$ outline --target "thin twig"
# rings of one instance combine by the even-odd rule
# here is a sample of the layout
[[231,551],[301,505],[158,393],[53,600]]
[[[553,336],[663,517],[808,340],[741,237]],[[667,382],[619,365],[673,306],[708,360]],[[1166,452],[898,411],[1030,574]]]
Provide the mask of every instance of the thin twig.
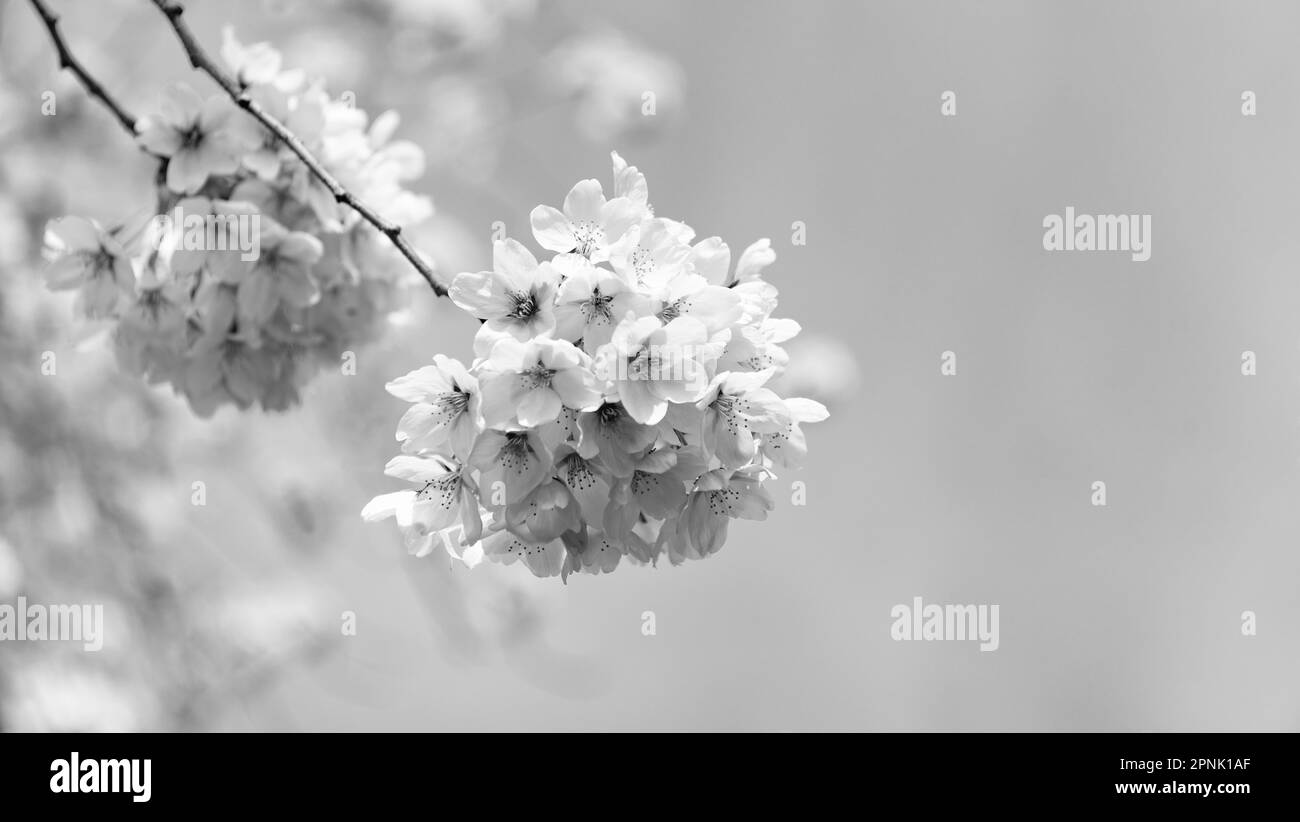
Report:
[[136,118],[114,99],[111,95],[84,67],[72,54],[59,30],[59,16],[50,10],[42,0],[31,0],[32,5],[42,20],[50,36],[57,51],[60,69],[70,70],[89,95],[97,100],[110,110],[123,127],[134,137],[136,133]]
[[349,191],[325,169],[298,137],[255,101],[240,84],[209,57],[183,19],[184,7],[174,0],[151,0],[167,18],[188,56],[192,66],[208,75],[227,93],[236,104],[255,118],[291,150],[329,191],[337,202],[348,206],[387,237],[394,246],[405,256],[439,296],[447,296],[447,290],[437,280],[430,265],[424,261],[402,234],[400,226],[382,217]]

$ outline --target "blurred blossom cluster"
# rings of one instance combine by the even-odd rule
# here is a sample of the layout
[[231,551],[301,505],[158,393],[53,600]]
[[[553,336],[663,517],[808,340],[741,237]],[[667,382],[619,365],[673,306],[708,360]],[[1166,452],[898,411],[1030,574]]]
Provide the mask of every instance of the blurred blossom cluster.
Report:
[[766,385],[788,365],[783,345],[801,330],[794,320],[774,318],[778,290],[761,276],[776,256],[765,238],[747,247],[732,266],[732,251],[718,236],[698,240],[691,226],[653,213],[645,176],[614,153],[613,198],[607,199],[599,180],[581,180],[568,194],[561,209],[540,205],[530,214],[534,239],[553,256],[541,262],[515,239],[495,243],[493,271],[458,274],[450,291],[457,305],[483,321],[474,340],[475,359],[469,368],[445,356],[388,384],[390,393],[412,404],[396,430],[403,453],[388,462],[387,473],[415,487],[375,497],[363,510],[365,520],[395,518],[412,554],[427,555],[437,542],[469,566],[487,558],[507,565],[519,560],[539,577],[611,572],[625,555],[632,563],[654,563],[665,554],[673,564],[708,556],[722,548],[731,518],[763,520],[774,503],[763,483],[780,471],[800,467],[807,451],[801,424],[826,419],[826,408],[811,399],[780,397]]
[[14,548],[0,535],[0,599],[6,599],[16,597],[20,591],[23,580],[23,569],[17,553]]
[[399,31],[408,37],[406,43],[414,47],[424,46],[422,52],[432,51],[434,57],[457,53],[482,51],[499,45],[509,22],[530,19],[536,12],[537,0],[384,0]]
[[670,127],[682,110],[686,85],[684,71],[667,55],[636,43],[608,23],[591,23],[589,13],[574,17],[563,2],[549,3],[541,13],[536,0],[384,0],[385,14],[366,16],[382,18],[395,30],[386,45],[403,59],[390,68],[418,80],[426,105],[410,110],[419,127],[430,167],[488,187],[501,185],[491,179],[503,147],[519,124],[571,103],[572,125],[584,138],[601,145],[655,137]]
[[825,334],[810,333],[801,336],[787,347],[789,355],[800,362],[800,368],[785,371],[772,386],[783,393],[809,395],[831,404],[848,401],[861,389],[860,365],[852,349],[840,340]]
[[68,347],[57,302],[30,279],[18,277],[0,282],[0,421],[0,601],[12,604],[19,595],[40,603],[94,603],[104,606],[103,649],[89,654],[76,642],[0,642],[0,729],[22,731],[115,731],[201,726],[211,722],[230,702],[261,686],[286,664],[318,650],[332,623],[319,612],[315,585],[305,581],[260,581],[252,586],[217,576],[209,552],[166,549],[204,543],[189,518],[189,482],[174,479],[176,456],[204,442],[194,429],[205,424],[161,402],[146,386],[103,367],[107,351]]
[[0,707],[0,727],[15,732],[83,732],[106,733],[149,730],[149,721],[157,715],[157,706],[150,701],[148,692],[143,693],[132,684],[98,669],[65,661],[46,660],[17,670],[7,684],[9,692]]
[[[160,158],[157,210],[141,219],[108,225],[73,216],[52,222],[47,233],[49,287],[77,291],[79,308],[87,318],[111,321],[118,361],[151,383],[168,383],[205,417],[224,405],[280,410],[297,403],[301,387],[325,365],[337,365],[342,355],[379,334],[391,313],[402,308],[415,272],[386,239],[336,198],[272,133],[222,94],[204,98],[185,85],[171,87],[161,109],[136,123],[140,147]],[[399,121],[391,111],[372,120],[347,99],[331,99],[321,85],[282,67],[280,54],[266,43],[244,46],[226,29],[221,54],[232,73],[253,98],[288,127],[347,189],[393,222],[404,226],[419,222],[433,212],[429,200],[403,187],[423,173],[423,153],[413,143],[391,140]]]
[[582,133],[591,141],[606,143],[614,139],[628,140],[652,134],[664,128],[681,107],[685,83],[683,70],[668,57],[634,43],[619,32],[579,35],[564,41],[549,57],[551,72],[560,90],[577,100],[577,124]]
[[509,102],[503,91],[494,84],[472,75],[451,73],[441,76],[428,83],[423,92],[426,103],[423,114],[425,124],[423,145],[431,166],[454,169],[463,177],[491,185],[490,179],[503,138],[501,124],[508,120]]

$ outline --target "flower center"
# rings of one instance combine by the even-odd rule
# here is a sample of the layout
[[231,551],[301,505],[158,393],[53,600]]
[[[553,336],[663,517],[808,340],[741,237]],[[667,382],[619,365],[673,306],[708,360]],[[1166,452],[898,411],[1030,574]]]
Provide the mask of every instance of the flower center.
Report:
[[526,320],[530,318],[537,312],[538,308],[537,302],[535,297],[532,293],[514,292],[510,296],[514,304],[507,316],[510,318],[518,320]]
[[650,473],[639,470],[634,470],[632,478],[630,482],[630,488],[633,494],[640,495],[651,492],[658,486],[659,480],[658,476]]
[[170,301],[164,295],[161,288],[142,290],[138,300],[139,307],[151,322],[157,323],[163,310],[170,305]]
[[711,514],[718,516],[735,517],[742,501],[742,495],[738,490],[729,487],[721,490],[708,492],[708,505]]
[[624,411],[620,405],[614,404],[605,404],[598,411],[600,423],[605,426],[613,426],[618,424],[624,418]]
[[451,507],[455,501],[460,482],[460,471],[456,472],[440,478],[428,481],[421,490],[417,492],[417,498],[423,501],[438,501],[445,507]]
[[583,220],[573,225],[573,233],[575,241],[575,251],[588,257],[604,238],[603,228],[593,221]]
[[114,256],[106,249],[102,247],[96,250],[83,250],[77,253],[77,257],[89,271],[90,276],[96,278],[106,275],[112,277],[114,266]]
[[528,389],[547,388],[551,386],[551,383],[556,371],[552,369],[547,369],[540,363],[529,369],[521,372],[520,376],[524,387]]
[[576,491],[589,489],[594,486],[596,478],[585,459],[575,453],[565,458],[560,464],[560,471],[564,482],[572,490]]
[[682,312],[684,301],[679,300],[665,305],[658,315],[662,322],[667,323],[680,316]]
[[467,394],[459,392],[450,392],[438,396],[433,403],[436,410],[434,413],[443,420],[448,422],[455,419],[467,409],[469,397]]
[[633,251],[631,255],[631,262],[640,284],[644,284],[644,278],[653,271],[654,265],[653,257],[650,251],[638,245]]
[[652,379],[653,364],[649,352],[644,350],[628,361],[627,368],[627,379],[637,381],[648,380]]
[[610,306],[613,300],[612,296],[603,295],[597,286],[592,292],[590,297],[582,306],[588,322],[599,316],[606,320],[612,320],[613,318]]
[[499,454],[499,461],[505,469],[517,469],[522,472],[529,462],[532,451],[528,441],[528,436],[526,432],[507,432],[505,436],[506,440]]
[[182,147],[188,149],[196,148],[202,141],[204,136],[200,126],[196,123],[187,130],[182,136]]

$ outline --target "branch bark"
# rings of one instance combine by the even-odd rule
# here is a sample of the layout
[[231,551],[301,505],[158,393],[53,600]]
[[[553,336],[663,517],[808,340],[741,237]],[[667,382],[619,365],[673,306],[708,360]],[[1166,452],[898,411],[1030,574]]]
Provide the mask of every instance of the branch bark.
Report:
[[70,70],[87,93],[108,108],[121,125],[134,137],[136,133],[136,118],[119,103],[84,67],[71,52],[59,29],[59,16],[50,10],[43,0],[31,0],[32,5],[44,24],[56,49],[61,69]]
[[227,93],[236,104],[255,118],[293,152],[316,178],[328,189],[336,201],[349,207],[384,235],[417,270],[438,296],[447,296],[447,289],[439,283],[431,267],[418,253],[405,237],[400,226],[384,218],[349,191],[320,163],[296,135],[258,104],[237,81],[211,58],[199,43],[183,18],[184,6],[174,0],[152,0],[155,6],[165,15],[187,55],[192,66],[210,77]]
[[[192,66],[208,75],[243,109],[260,122],[294,153],[333,196],[336,201],[352,209],[386,237],[420,274],[438,296],[447,296],[447,290],[437,279],[431,267],[402,234],[402,227],[384,218],[348,190],[328,172],[296,135],[254,101],[236,81],[208,56],[182,18],[183,6],[173,0],[151,0],[168,20],[185,50]],[[135,138],[137,119],[104,88],[72,53],[59,27],[60,17],[42,0],[29,0],[48,32],[58,55],[60,68],[71,71],[85,91],[109,110],[125,130]]]

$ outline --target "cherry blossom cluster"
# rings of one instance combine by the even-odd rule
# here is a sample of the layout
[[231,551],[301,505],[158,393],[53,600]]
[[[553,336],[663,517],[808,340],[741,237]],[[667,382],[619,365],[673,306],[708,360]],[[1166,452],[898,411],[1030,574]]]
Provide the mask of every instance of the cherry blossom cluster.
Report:
[[[53,221],[47,231],[49,288],[78,291],[78,308],[87,318],[110,321],[119,362],[152,383],[167,383],[204,417],[225,405],[280,410],[297,403],[299,389],[326,364],[337,367],[348,352],[378,335],[391,315],[402,307],[411,268],[380,233],[341,202],[278,137],[223,93],[204,98],[183,83],[170,88],[159,111],[141,118],[136,125],[138,145],[160,160],[156,211],[110,226],[75,216]],[[280,54],[265,42],[244,46],[226,29],[221,56],[245,93],[286,126],[345,188],[398,225],[414,224],[432,214],[432,203],[403,186],[423,173],[423,154],[414,144],[392,140],[399,119],[390,111],[372,120],[346,98],[334,99],[299,71],[282,69]]]
[[534,239],[553,255],[541,261],[522,244],[509,238],[494,244],[492,271],[457,274],[449,293],[456,304],[482,321],[474,341],[475,358],[469,367],[445,356],[387,384],[388,392],[411,404],[397,425],[402,454],[389,461],[385,473],[410,483],[409,489],[375,497],[361,513],[369,521],[395,517],[410,552],[422,557],[439,545],[466,564],[522,562],[537,577],[613,571],[624,557],[636,564],[704,558],[723,547],[731,519],[764,520],[775,503],[764,482],[801,464],[807,452],[801,424],[826,419],[826,408],[807,398],[781,398],[766,385],[788,365],[782,345],[801,330],[794,320],[773,318],[778,290],[761,276],[776,257],[766,238],[747,247],[733,264],[730,248],[717,236],[696,241],[693,228],[654,214],[644,176],[615,153],[612,199],[594,178],[577,183],[559,209],[541,205],[530,214]]

